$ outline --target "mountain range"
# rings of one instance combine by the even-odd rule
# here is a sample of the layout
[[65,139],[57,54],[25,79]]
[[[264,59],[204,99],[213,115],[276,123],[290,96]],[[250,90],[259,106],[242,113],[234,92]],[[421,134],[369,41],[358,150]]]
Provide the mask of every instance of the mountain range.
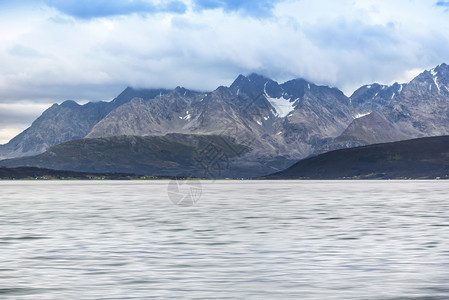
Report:
[[68,100],[59,105],[55,104],[49,108],[38,118],[34,121],[30,127],[15,137],[8,143],[4,145],[0,145],[0,158],[6,158],[28,156],[42,153],[52,146],[66,141],[83,138],[90,132],[94,125],[103,119],[113,110],[137,97],[153,98],[157,95],[169,92],[166,90],[151,90],[127,88],[111,102],[90,102],[84,105],[79,105],[74,101]]
[[[388,86],[374,83],[360,87],[349,98],[338,89],[314,84],[303,79],[294,79],[280,84],[264,76],[253,74],[247,76],[239,75],[229,87],[221,86],[210,92],[193,91],[178,86],[173,90],[127,88],[111,102],[97,102],[80,105],[71,100],[51,106],[27,129],[0,148],[1,166],[30,166],[79,171],[124,172],[172,176],[181,174],[189,176],[228,177],[258,176],[282,170],[303,158],[336,149],[422,137],[449,134],[449,67],[444,63],[435,68],[422,73],[408,83]],[[211,166],[215,166],[215,174],[210,172]]]

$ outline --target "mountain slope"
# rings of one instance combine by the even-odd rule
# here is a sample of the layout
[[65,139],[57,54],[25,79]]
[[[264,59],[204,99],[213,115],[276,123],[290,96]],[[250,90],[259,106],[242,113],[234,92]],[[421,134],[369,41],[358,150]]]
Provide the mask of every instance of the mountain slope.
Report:
[[356,179],[368,179],[425,178],[431,179],[439,177],[442,178],[449,178],[449,136],[442,136],[440,137],[430,137],[397,142],[372,145],[348,149],[343,149],[329,152],[302,160],[285,170],[265,177],[267,179],[347,179],[351,178]]
[[0,145],[0,158],[18,157],[38,154],[43,152],[53,145],[70,140],[82,138],[86,136],[96,123],[103,119],[107,115],[116,108],[128,102],[135,97],[139,97],[152,98],[162,93],[166,93],[166,90],[151,90],[127,88],[111,102],[91,102],[84,105],[80,105],[73,101],[68,100],[59,105],[55,104],[48,109],[37,119],[33,123],[29,128],[14,138],[8,143],[4,145]]
[[419,75],[403,88],[400,94],[396,97],[387,105],[368,115],[354,120],[342,134],[333,141],[334,146],[328,146],[329,149],[334,149],[349,146],[365,145],[374,143],[395,141],[420,137],[445,135],[449,134],[449,65],[442,64],[429,71],[425,71]]

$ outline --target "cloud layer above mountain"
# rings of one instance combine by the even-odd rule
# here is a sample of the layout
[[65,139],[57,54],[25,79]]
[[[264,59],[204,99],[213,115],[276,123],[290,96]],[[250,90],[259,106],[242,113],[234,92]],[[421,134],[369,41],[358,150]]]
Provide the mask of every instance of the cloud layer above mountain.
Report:
[[172,0],[168,1],[144,0],[66,0],[10,1],[0,0],[0,103],[14,103],[20,101],[35,103],[60,102],[65,99],[84,100],[110,99],[128,85],[146,87],[173,87],[180,85],[193,89],[209,90],[223,84],[230,84],[238,74],[259,73],[279,81],[299,77],[321,84],[336,86],[349,93],[362,84],[379,81],[383,83],[408,80],[415,72],[449,61],[449,1],[413,0],[367,0],[363,1],[299,0],[226,1],[222,0]]

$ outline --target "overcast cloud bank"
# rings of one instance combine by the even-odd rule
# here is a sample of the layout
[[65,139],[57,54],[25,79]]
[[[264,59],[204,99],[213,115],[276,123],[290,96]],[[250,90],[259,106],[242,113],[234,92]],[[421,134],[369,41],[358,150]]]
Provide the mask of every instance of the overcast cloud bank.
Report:
[[[0,73],[0,119],[0,143],[12,137],[4,133],[26,127],[49,104],[69,99],[84,101],[110,100],[127,86],[172,88],[179,85],[198,90],[211,90],[220,85],[229,85],[238,74],[259,73],[281,82],[289,79],[301,77],[316,83],[336,86],[348,94],[361,85],[376,82],[389,84],[395,81],[405,82],[421,71],[449,61],[449,2],[428,0],[364,1],[299,0],[295,1],[226,1],[222,0],[128,1],[95,0],[69,1],[44,0],[13,3],[0,0],[0,59],[2,66]],[[22,113],[24,105],[29,108],[30,113]]]

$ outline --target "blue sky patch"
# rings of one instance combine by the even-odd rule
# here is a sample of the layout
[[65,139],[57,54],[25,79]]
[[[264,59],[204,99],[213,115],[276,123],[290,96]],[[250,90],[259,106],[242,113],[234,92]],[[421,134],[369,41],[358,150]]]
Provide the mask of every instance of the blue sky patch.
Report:
[[163,4],[155,5],[146,1],[122,1],[100,0],[95,1],[87,0],[67,0],[65,1],[51,0],[46,2],[46,4],[57,9],[65,14],[82,19],[88,19],[131,14],[149,14],[153,13],[166,12],[178,14],[182,14],[187,10],[187,6],[182,1],[165,1]]
[[194,2],[197,9],[202,10],[222,8],[225,11],[239,11],[251,16],[258,17],[263,17],[270,16],[274,7],[276,3],[281,2],[281,0],[250,0],[246,1],[234,0],[197,0]]
[[449,1],[439,1],[435,4],[438,6],[449,7]]

